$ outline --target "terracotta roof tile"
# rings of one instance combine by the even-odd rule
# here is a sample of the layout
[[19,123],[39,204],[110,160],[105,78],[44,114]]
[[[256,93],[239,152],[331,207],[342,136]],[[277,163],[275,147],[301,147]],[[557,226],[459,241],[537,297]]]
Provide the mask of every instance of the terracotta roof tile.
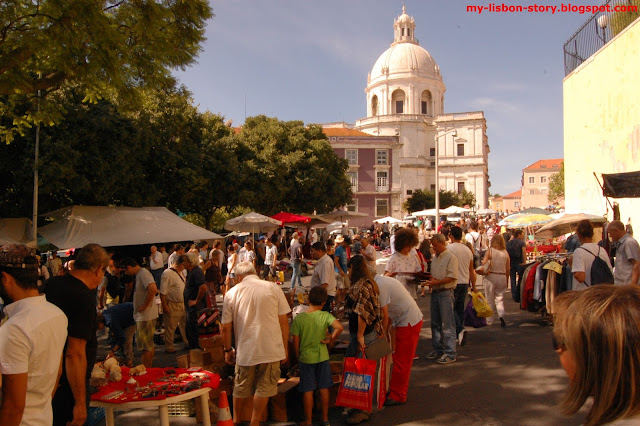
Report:
[[521,190],[519,190],[505,196],[503,196],[503,199],[512,198],[521,198]]
[[358,130],[347,128],[323,128],[323,131],[327,137],[350,136],[360,136],[371,137],[372,135],[363,132]]
[[540,160],[530,165],[523,170],[528,171],[539,170],[544,169],[559,170],[564,159],[560,158],[561,159],[550,159]]

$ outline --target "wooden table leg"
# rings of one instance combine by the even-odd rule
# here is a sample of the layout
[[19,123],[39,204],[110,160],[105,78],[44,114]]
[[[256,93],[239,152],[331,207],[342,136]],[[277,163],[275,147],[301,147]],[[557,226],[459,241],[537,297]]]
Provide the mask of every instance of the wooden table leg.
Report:
[[109,407],[107,407],[106,409],[105,407],[106,413],[106,417],[105,422],[106,426],[113,426],[115,425],[114,420],[114,412],[113,408]]
[[211,426],[211,423],[209,407],[209,393],[206,393],[199,396],[199,401],[202,414],[203,426]]
[[169,421],[168,406],[165,404],[159,406],[160,426],[169,426]]

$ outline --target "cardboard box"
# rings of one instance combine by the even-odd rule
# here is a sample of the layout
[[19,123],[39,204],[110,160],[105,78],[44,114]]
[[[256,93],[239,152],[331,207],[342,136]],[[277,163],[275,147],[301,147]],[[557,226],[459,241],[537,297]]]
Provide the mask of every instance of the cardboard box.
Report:
[[186,354],[184,355],[178,356],[176,359],[178,368],[189,368],[189,358],[188,354]]
[[222,346],[216,346],[214,347],[203,347],[203,348],[205,352],[210,354],[211,358],[212,363],[220,362],[224,362],[225,360],[224,356],[225,356],[224,350]]
[[199,343],[200,347],[206,351],[208,347],[209,348],[219,347],[222,348],[223,346],[222,336],[219,334],[214,336],[208,337],[200,337],[199,339]]
[[217,404],[218,404],[219,400],[220,392],[225,391],[228,398],[232,398],[233,388],[233,379],[229,378],[221,378],[218,388],[211,390],[209,394],[209,399]]
[[[209,399],[208,403],[211,425],[216,424],[218,417],[218,407],[217,402],[210,400]],[[203,423],[201,405],[199,401],[196,404],[196,423]]]
[[192,367],[196,366],[199,367],[204,367],[212,364],[212,357],[210,352],[206,352],[200,349],[192,349],[189,353],[189,366]]
[[[246,398],[244,406],[242,411],[238,413],[239,421],[242,422],[249,422],[251,421],[253,406],[253,398]],[[269,410],[268,403],[263,412],[261,417],[259,419],[260,422],[266,422],[268,418],[268,414]]]
[[300,381],[300,377],[292,377],[278,385],[278,393],[269,399],[269,404],[270,420],[277,422],[288,422],[303,417],[302,406],[303,408],[302,396],[298,390],[298,386]]

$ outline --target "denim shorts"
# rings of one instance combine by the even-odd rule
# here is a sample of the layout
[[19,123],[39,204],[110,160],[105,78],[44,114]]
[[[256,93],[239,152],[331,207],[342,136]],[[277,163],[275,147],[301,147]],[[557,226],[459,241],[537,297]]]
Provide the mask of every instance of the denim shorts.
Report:
[[331,368],[328,360],[314,364],[306,364],[299,361],[300,379],[300,383],[298,387],[299,392],[309,392],[318,389],[328,389],[332,387],[333,383],[331,375]]

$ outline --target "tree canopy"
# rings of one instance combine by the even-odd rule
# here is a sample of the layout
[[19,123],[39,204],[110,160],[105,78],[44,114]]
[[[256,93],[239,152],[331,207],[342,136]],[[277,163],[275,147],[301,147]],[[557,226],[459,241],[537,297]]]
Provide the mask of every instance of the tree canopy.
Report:
[[549,179],[549,184],[548,201],[553,204],[559,204],[560,200],[564,198],[565,191],[564,180],[564,162],[560,166],[560,171],[551,175]]
[[138,89],[146,87],[169,87],[173,85],[172,69],[185,67],[193,63],[204,39],[205,23],[213,15],[207,0],[174,0],[152,1],[120,0],[44,0],[38,1],[4,0],[0,5],[0,116],[4,117],[0,125],[0,135],[8,142],[34,124],[52,125],[61,121],[64,110],[52,93],[66,86],[79,89],[85,101],[95,102],[102,98],[118,100],[118,106],[136,104]]
[[[281,210],[326,212],[348,203],[352,195],[346,173],[347,161],[336,156],[320,126],[294,121],[285,122],[264,116],[250,117],[241,129],[232,129],[224,124],[224,118],[215,114],[199,112],[184,87],[141,90],[141,110],[124,114],[112,102],[103,99],[93,103],[82,103],[84,93],[79,89],[65,89],[56,93],[56,101],[66,110],[66,118],[59,125],[42,129],[40,147],[40,194],[39,209],[42,213],[75,204],[129,206],[135,207],[159,205],[200,217],[199,222],[215,226],[219,223],[211,217],[224,217],[224,212],[254,210],[270,215]],[[0,144],[0,209],[6,217],[30,216],[33,172],[34,128],[11,144]]]
[[[411,212],[435,208],[435,191],[419,189],[413,192],[413,194],[404,203],[404,209]],[[440,190],[439,198],[440,204],[440,208],[443,209],[452,206],[457,206],[461,207],[466,205],[473,206],[475,205],[475,197],[473,193],[466,190],[459,192]]]

